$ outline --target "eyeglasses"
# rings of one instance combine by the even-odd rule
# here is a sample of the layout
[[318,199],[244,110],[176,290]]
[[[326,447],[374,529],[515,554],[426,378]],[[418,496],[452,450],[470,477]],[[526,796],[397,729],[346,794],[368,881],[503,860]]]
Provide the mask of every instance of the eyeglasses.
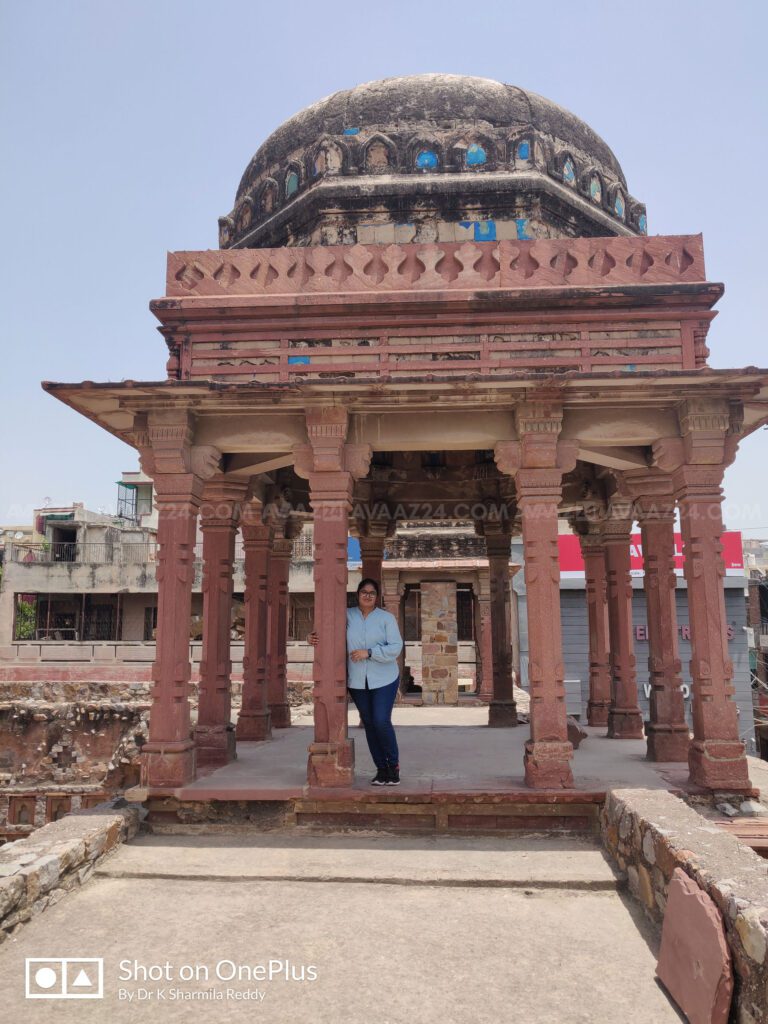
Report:
[[358,592],[361,596],[370,597],[377,597],[377,592],[373,590],[362,590]]

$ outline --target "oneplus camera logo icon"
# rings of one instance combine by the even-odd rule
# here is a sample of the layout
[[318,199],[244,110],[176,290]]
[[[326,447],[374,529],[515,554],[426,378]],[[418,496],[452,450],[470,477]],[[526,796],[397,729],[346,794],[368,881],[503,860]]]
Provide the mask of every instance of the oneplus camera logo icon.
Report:
[[103,998],[103,958],[56,957],[58,958],[25,958],[25,994],[27,998],[46,999],[96,999]]

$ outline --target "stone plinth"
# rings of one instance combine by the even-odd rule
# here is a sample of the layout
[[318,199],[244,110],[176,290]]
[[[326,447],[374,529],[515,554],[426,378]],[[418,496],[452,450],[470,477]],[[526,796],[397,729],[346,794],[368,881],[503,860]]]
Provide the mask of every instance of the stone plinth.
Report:
[[458,704],[458,658],[456,588],[455,582],[422,582],[421,587],[422,667],[422,699],[425,704]]

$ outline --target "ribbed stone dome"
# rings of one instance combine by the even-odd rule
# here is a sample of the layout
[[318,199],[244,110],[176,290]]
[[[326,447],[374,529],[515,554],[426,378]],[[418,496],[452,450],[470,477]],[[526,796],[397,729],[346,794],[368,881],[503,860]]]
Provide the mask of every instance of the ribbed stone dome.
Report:
[[[365,212],[358,193],[369,183],[368,202],[372,213],[383,205],[396,223],[413,223],[414,200],[403,200],[409,191],[432,197],[439,191],[457,192],[451,177],[465,177],[464,196],[477,199],[482,220],[530,220],[528,208],[514,210],[509,194],[530,185],[531,175],[544,175],[560,186],[560,198],[587,213],[587,223],[575,213],[571,223],[556,201],[547,234],[633,234],[645,231],[644,208],[629,197],[622,168],[608,145],[582,120],[551,101],[515,86],[480,77],[439,74],[426,74],[383,79],[331,94],[288,119],[260,146],[241,179],[232,213],[220,221],[222,247],[359,241],[357,229]],[[320,229],[331,226],[318,207],[319,194],[310,205],[300,200],[331,180],[342,210],[349,206],[350,214],[329,240]],[[454,201],[456,223],[474,219]],[[502,193],[501,211],[494,209],[493,188]],[[292,206],[291,217],[280,212]],[[272,221],[266,233],[258,229]],[[359,200],[351,203],[355,189]]]

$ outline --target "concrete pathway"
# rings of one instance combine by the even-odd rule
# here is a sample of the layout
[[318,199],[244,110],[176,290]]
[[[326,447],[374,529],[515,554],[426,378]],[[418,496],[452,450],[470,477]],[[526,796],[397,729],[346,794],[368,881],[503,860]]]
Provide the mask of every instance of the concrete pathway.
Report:
[[[599,849],[584,838],[316,836],[294,832],[230,836],[143,836],[109,856],[91,881],[40,916],[0,947],[0,987],[5,1018],[31,1024],[141,1021],[151,1024],[251,1022],[286,1024],[492,1024],[518,1020],[533,1024],[571,1024],[618,1021],[628,1024],[674,1024],[681,1019],[654,980],[655,940],[635,906],[617,892],[615,880]],[[103,999],[25,999],[25,958],[103,957]],[[57,991],[63,969],[54,962],[30,967],[32,993]],[[96,964],[68,964],[68,979],[95,982]]]

